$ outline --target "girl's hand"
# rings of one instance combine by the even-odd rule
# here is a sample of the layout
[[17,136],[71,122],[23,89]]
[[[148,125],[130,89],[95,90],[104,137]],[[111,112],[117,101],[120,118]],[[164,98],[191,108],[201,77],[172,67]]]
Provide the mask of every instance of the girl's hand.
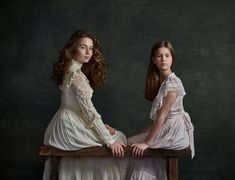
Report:
[[145,143],[138,143],[136,144],[132,144],[131,147],[133,148],[132,152],[132,156],[137,157],[142,157],[144,152],[144,151],[150,146]]
[[114,135],[116,132],[116,130],[107,124],[104,124],[107,130],[108,129],[110,133],[110,135]]
[[112,151],[113,156],[122,157],[124,156],[124,151],[123,147],[125,147],[127,146],[123,144],[118,141],[115,141],[113,144],[109,145],[108,144],[108,149],[109,147]]

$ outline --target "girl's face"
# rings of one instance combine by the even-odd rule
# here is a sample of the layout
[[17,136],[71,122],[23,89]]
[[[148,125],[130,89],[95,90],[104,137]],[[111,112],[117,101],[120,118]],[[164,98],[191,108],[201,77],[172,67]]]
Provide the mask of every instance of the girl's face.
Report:
[[93,54],[93,41],[92,39],[87,37],[82,37],[84,38],[81,38],[77,47],[76,47],[73,59],[77,60],[78,61],[83,64],[84,63],[88,63]]
[[162,48],[157,49],[155,53],[155,56],[153,58],[153,62],[157,67],[159,70],[160,71],[166,71],[171,70],[170,67],[171,69],[172,61],[172,57],[171,53],[168,48],[164,47],[160,47]]

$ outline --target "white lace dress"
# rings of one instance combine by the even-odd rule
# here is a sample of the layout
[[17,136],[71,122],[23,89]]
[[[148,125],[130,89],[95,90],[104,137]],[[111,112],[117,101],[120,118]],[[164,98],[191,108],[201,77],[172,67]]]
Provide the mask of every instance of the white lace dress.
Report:
[[[60,88],[61,90],[61,105],[49,124],[46,130],[44,138],[44,144],[65,150],[80,150],[78,149],[94,146],[101,146],[111,144],[116,140],[126,144],[126,138],[124,134],[119,131],[116,131],[115,135],[111,135],[104,125],[100,116],[94,107],[91,100],[93,91],[89,84],[88,80],[81,70],[82,64],[77,61],[72,60],[64,79],[63,84]],[[59,171],[59,179],[62,180],[98,179],[109,180],[123,179],[124,173],[123,169],[124,167],[121,161],[113,158],[83,158],[63,157],[60,162]],[[50,163],[50,159],[46,160],[43,178],[45,180],[49,179]]]
[[[172,72],[163,82],[160,87],[158,93],[153,102],[152,107],[150,114],[150,119],[155,120],[158,114],[157,114],[162,105],[163,99],[169,91],[176,91],[178,94],[176,100],[172,106],[170,111],[165,120],[163,125],[153,143],[149,148],[159,148],[179,150],[190,146],[192,153],[192,158],[194,155],[194,145],[193,132],[194,128],[189,115],[184,111],[183,102],[183,98],[186,93],[182,84],[181,80]],[[128,173],[129,175],[129,179],[136,180],[162,180],[167,179],[166,174],[166,160],[163,158],[141,158],[143,159],[132,160],[132,162]],[[128,144],[138,143],[144,141],[149,132],[148,130],[147,132],[138,134],[132,137],[128,138]]]

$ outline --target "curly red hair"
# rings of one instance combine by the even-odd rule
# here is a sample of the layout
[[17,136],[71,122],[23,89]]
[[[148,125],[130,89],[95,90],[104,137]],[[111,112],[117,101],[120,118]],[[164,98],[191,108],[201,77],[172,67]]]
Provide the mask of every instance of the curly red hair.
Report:
[[62,85],[64,77],[70,63],[73,58],[73,56],[81,38],[87,37],[93,40],[93,54],[91,58],[88,63],[83,64],[82,69],[83,73],[85,74],[89,81],[92,88],[98,87],[104,84],[106,80],[107,68],[106,62],[104,57],[102,54],[101,47],[99,42],[95,35],[87,31],[82,30],[78,30],[73,33],[70,37],[65,45],[59,54],[58,60],[54,65],[52,78],[57,85]]

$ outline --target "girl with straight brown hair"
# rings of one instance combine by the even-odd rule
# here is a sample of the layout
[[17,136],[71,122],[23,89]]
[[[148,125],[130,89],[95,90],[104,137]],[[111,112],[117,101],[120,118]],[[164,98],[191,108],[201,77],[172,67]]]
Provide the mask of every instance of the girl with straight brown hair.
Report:
[[[184,111],[183,102],[183,97],[186,95],[182,82],[171,69],[175,58],[173,48],[170,42],[166,40],[162,41],[159,41],[154,44],[151,51],[146,83],[145,95],[146,99],[153,102],[150,114],[150,119],[153,120],[152,125],[147,128],[141,133],[129,138],[127,143],[132,144],[133,151],[132,153],[134,157],[141,157],[147,148],[158,148],[179,150],[190,146],[192,153],[192,158],[194,155],[193,126],[189,115]],[[129,169],[128,178],[126,179],[137,180],[163,180],[167,179],[166,172],[166,159],[162,158],[140,158],[132,161]]]

